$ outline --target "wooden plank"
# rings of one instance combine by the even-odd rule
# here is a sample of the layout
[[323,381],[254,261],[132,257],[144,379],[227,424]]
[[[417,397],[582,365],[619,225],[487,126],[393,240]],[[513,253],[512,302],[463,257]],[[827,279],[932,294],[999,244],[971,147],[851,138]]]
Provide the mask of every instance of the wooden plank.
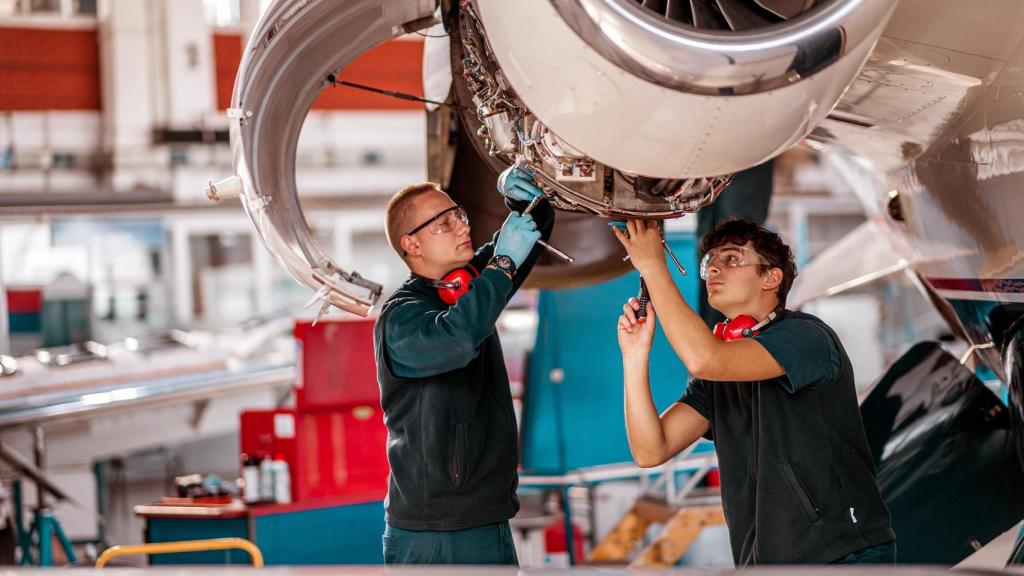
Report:
[[629,511],[591,552],[587,561],[596,562],[617,562],[626,563],[637,543],[643,536],[651,522],[643,519],[640,515],[636,513],[634,508]]
[[641,552],[634,561],[630,563],[630,567],[653,567],[662,568],[674,566],[696,539],[705,526],[725,524],[724,514],[721,507],[716,506],[685,508],[678,511],[667,524],[663,533]]
[[671,505],[663,500],[647,497],[641,497],[635,503],[633,509],[639,515],[650,523],[658,523],[663,524],[671,520],[678,512],[679,508]]
[[658,523],[663,524],[669,521],[676,515],[677,509],[663,501],[647,497],[640,497],[631,508],[616,525],[592,551],[587,562],[604,563],[620,563],[625,564],[652,523]]

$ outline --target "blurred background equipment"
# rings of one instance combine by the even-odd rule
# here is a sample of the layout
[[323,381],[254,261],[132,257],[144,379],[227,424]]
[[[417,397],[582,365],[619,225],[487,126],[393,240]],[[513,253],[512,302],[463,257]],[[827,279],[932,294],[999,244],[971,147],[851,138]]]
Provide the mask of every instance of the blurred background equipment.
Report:
[[[299,320],[294,326],[297,374],[290,392],[294,399],[294,407],[243,410],[239,416],[238,468],[235,474],[241,481],[241,492],[225,484],[214,474],[180,476],[177,483],[179,498],[163,498],[154,504],[135,506],[135,512],[145,519],[148,544],[193,539],[199,534],[207,538],[242,537],[259,547],[267,564],[346,564],[379,563],[379,538],[384,529],[382,503],[387,491],[388,465],[384,449],[386,438],[376,381],[371,319],[328,319],[315,323]],[[209,562],[216,553],[204,551],[151,557],[150,564],[192,564]],[[248,562],[244,555],[234,552],[227,553],[229,563]]]

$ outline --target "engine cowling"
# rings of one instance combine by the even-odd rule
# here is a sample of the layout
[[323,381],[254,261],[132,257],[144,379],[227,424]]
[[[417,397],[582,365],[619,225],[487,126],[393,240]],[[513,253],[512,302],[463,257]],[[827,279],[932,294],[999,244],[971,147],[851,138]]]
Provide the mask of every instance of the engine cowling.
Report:
[[831,110],[866,61],[896,4],[890,0],[695,0],[685,3],[674,0],[527,0],[472,0],[503,76],[527,109],[569,146],[614,169],[655,178],[696,178],[733,173],[770,159],[807,135]]
[[[895,4],[888,0],[690,0],[688,12],[678,0],[444,0],[446,24],[458,42],[452,41],[454,97],[467,110],[459,116],[461,135],[477,152],[466,166],[467,173],[439,174],[438,180],[451,179],[456,197],[493,199],[493,175],[514,161],[538,171],[552,202],[562,210],[610,217],[673,218],[709,204],[725,188],[730,174],[774,156],[807,134],[831,109],[867,58]],[[326,303],[365,316],[380,296],[380,286],[333,262],[308,228],[298,200],[295,177],[295,151],[302,124],[313,102],[338,71],[375,45],[433,23],[437,0],[277,0],[261,18],[248,42],[232,96],[230,135],[235,171],[241,186],[233,186],[264,243],[294,278],[316,291]],[[601,221],[587,214],[561,216],[555,242],[578,258],[574,266],[546,262],[534,272],[545,286],[575,285],[613,276],[626,269],[619,248]],[[484,199],[478,213],[502,214]]]

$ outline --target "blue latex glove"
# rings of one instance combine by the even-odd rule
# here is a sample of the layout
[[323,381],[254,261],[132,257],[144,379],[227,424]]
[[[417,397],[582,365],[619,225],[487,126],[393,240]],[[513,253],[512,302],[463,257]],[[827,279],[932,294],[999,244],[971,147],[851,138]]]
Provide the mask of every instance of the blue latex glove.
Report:
[[541,189],[533,183],[532,175],[528,172],[510,167],[501,173],[498,178],[497,185],[498,192],[504,196],[513,200],[526,201],[531,201],[535,198],[542,195]]
[[531,215],[521,215],[512,211],[508,217],[502,227],[495,245],[494,255],[507,255],[512,259],[517,268],[521,266],[541,235]]

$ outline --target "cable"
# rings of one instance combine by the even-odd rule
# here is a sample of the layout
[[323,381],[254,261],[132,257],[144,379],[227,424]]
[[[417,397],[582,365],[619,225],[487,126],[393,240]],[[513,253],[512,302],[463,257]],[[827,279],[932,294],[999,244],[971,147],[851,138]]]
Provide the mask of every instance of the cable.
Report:
[[422,98],[411,94],[395,91],[378,88],[338,79],[333,73],[326,78],[333,85],[342,85],[384,95],[398,99],[433,104],[439,106],[455,108],[461,110],[468,110],[467,107],[457,104],[451,104]]

